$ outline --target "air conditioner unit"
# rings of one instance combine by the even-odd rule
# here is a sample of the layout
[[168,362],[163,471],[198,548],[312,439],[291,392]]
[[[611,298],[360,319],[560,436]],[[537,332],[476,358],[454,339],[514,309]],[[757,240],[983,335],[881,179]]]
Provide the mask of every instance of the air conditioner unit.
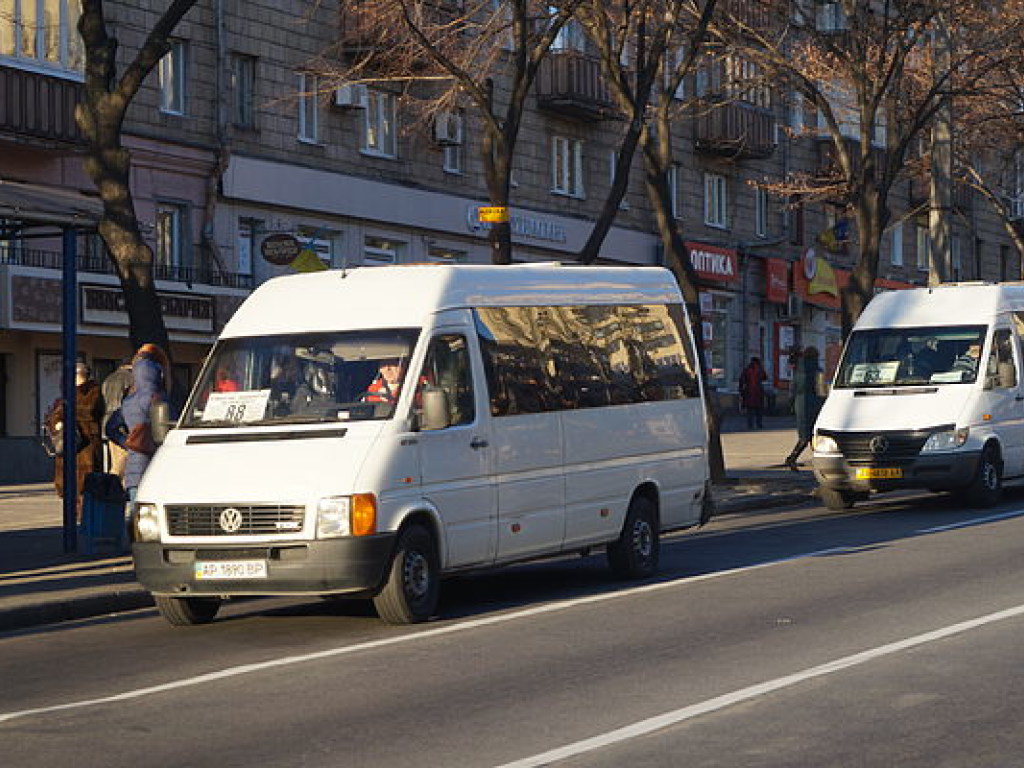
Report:
[[437,143],[443,145],[460,145],[463,141],[463,119],[461,115],[453,112],[444,111],[437,114],[434,123],[434,138]]
[[353,108],[366,108],[368,103],[368,97],[366,85],[347,83],[337,87],[335,93],[335,105],[340,107]]

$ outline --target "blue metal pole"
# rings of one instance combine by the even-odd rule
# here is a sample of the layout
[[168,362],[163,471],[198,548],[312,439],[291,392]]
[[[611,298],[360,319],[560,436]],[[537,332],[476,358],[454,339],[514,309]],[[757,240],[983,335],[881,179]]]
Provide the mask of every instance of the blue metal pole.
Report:
[[77,308],[76,261],[77,231],[73,228],[63,228],[62,276],[62,396],[64,400],[64,411],[63,510],[63,548],[65,553],[77,552],[77,501],[79,493],[76,474],[77,440],[76,387],[75,374],[76,356]]

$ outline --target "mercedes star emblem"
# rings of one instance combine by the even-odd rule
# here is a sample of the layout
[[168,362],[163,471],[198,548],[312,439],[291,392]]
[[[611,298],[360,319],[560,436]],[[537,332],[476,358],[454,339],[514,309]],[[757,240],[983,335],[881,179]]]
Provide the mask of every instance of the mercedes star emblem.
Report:
[[881,455],[886,453],[889,447],[889,440],[884,436],[879,435],[873,437],[869,443],[869,447],[872,453],[876,455]]

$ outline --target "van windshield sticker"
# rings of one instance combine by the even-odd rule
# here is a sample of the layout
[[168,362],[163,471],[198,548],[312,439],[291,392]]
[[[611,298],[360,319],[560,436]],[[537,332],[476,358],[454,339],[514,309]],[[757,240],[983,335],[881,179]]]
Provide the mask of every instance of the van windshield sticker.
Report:
[[262,420],[265,416],[271,389],[235,392],[214,392],[210,394],[202,414],[202,421],[213,421],[235,423],[247,423]]
[[856,364],[851,371],[850,384],[889,384],[895,381],[900,365],[899,361],[884,361],[886,362]]

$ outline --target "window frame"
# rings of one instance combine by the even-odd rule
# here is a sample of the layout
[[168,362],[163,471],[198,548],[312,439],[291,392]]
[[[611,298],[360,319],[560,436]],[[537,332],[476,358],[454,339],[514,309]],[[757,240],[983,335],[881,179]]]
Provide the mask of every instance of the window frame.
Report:
[[[0,27],[0,61],[18,68],[43,71],[47,73],[78,80],[83,77],[85,58],[84,44],[77,32],[77,25],[80,14],[80,6],[77,0],[3,0],[0,4],[0,13],[10,16],[10,20]],[[58,12],[58,21],[56,25],[39,23],[39,19],[45,19],[48,4],[55,4]],[[34,35],[26,35],[25,31],[28,26],[34,27]],[[32,9],[31,19],[24,13],[27,7]],[[30,50],[25,46],[26,40],[31,40]]]
[[298,97],[297,110],[298,125],[297,138],[301,143],[319,144],[319,79],[317,75],[300,71],[297,75],[298,81]]
[[182,117],[187,114],[188,104],[188,42],[182,39],[177,38],[168,40],[169,49],[157,64],[160,113]]
[[231,67],[232,87],[232,122],[235,127],[252,130],[256,127],[256,85],[257,57],[248,54],[234,53],[232,57]]
[[[157,201],[156,206],[154,228],[154,264],[165,268],[176,280],[177,273],[186,267],[188,256],[188,240],[186,236],[188,229],[188,206],[184,203],[172,201]],[[164,229],[168,220],[171,225],[169,229]]]
[[585,199],[585,187],[583,183],[583,140],[556,134],[551,136],[551,194],[581,199]]
[[704,225],[718,229],[728,229],[729,214],[728,207],[728,193],[727,178],[722,174],[706,171],[704,175]]
[[360,152],[365,155],[382,158],[393,159],[398,158],[398,109],[397,96],[393,93],[379,89],[367,88],[367,106],[361,110],[363,116]]

